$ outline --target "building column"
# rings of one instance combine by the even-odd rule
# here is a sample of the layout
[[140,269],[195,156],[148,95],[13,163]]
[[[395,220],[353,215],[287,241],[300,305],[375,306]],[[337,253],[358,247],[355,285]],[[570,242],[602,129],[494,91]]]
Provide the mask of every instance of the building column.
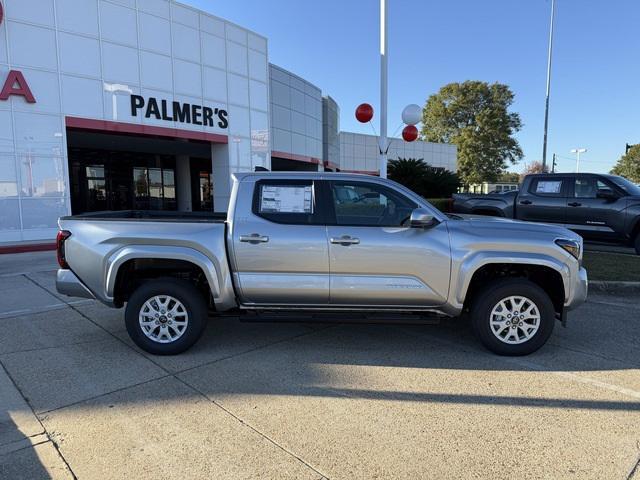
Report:
[[191,178],[190,157],[186,155],[176,155],[176,183],[177,205],[178,211],[187,212],[192,212],[192,193],[191,189],[192,183]]
[[231,193],[230,162],[229,144],[212,143],[211,147],[212,155],[212,176],[213,190],[214,212],[226,212],[228,207]]

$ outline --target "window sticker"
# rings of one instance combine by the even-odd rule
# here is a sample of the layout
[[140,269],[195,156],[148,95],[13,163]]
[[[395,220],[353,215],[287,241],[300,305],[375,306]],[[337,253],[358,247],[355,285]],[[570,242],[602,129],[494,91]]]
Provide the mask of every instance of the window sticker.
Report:
[[560,193],[561,189],[562,181],[539,181],[536,187],[536,193]]
[[312,186],[290,186],[264,185],[261,190],[260,209],[260,213],[304,213],[313,214],[312,190]]

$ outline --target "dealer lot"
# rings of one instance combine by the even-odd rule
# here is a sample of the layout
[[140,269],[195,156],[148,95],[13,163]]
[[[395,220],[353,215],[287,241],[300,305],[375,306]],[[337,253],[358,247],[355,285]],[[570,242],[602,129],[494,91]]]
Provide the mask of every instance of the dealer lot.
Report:
[[479,347],[462,321],[452,321],[436,326],[398,325],[313,325],[301,323],[245,323],[232,318],[213,321],[195,348],[177,357],[156,357],[143,353],[129,341],[120,312],[92,302],[58,296],[54,289],[55,265],[51,253],[0,256],[0,478],[190,478],[640,478],[640,316],[637,293],[626,296],[592,294],[586,304],[570,314],[568,328],[557,327],[549,343],[535,355],[519,358],[496,357]]

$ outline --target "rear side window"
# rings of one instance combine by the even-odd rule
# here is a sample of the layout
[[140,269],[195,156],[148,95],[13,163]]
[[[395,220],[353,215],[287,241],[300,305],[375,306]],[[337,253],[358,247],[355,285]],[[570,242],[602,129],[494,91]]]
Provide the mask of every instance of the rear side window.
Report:
[[312,180],[263,180],[256,183],[253,201],[253,213],[268,220],[276,223],[309,225],[322,223],[316,204],[317,186]]
[[533,181],[529,191],[534,194],[540,196],[561,197],[562,195],[563,179],[540,178]]

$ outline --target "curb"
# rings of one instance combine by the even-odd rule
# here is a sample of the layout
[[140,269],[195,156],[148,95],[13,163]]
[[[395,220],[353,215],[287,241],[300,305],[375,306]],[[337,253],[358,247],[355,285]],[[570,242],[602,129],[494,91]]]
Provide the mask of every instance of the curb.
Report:
[[631,294],[634,293],[640,294],[640,282],[622,281],[589,281],[589,286],[590,290],[605,293]]
[[0,255],[5,254],[26,253],[30,252],[51,251],[56,249],[56,243],[48,243],[44,244],[40,243],[38,244],[20,244],[4,246],[0,246]]

